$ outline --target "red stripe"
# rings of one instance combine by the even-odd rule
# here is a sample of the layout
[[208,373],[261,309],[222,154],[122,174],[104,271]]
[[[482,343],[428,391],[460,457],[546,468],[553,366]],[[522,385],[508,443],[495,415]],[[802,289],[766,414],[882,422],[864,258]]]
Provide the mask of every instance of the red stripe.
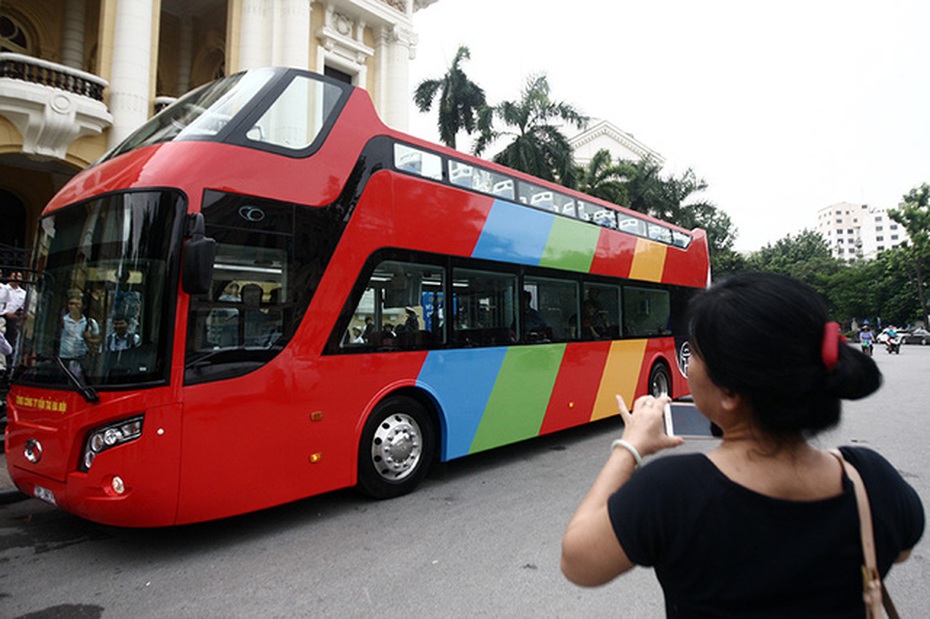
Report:
[[593,411],[604,368],[608,358],[611,341],[601,342],[573,343],[566,346],[559,372],[555,382],[545,416],[539,434],[546,434],[589,422]]

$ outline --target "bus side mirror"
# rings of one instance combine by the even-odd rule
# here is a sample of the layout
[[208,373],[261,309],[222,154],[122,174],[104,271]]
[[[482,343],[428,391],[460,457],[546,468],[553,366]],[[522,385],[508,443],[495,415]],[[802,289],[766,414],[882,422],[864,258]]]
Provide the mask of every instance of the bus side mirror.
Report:
[[216,244],[215,239],[204,236],[205,225],[202,213],[197,213],[190,216],[191,225],[189,239],[184,243],[182,259],[182,289],[190,295],[207,293],[211,291],[214,262],[216,253]]

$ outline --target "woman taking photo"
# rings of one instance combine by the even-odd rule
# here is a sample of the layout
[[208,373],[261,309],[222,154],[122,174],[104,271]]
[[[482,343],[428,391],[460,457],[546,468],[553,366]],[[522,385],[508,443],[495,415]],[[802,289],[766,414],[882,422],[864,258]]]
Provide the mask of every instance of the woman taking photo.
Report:
[[[631,414],[618,396],[624,429],[601,473],[569,523],[562,544],[562,571],[570,581],[583,586],[602,585],[636,565],[653,566],[663,589],[667,616],[864,617],[860,527],[853,487],[837,457],[810,444],[808,439],[840,422],[840,399],[862,399],[880,387],[881,375],[873,360],[843,343],[818,296],[802,283],[776,274],[744,273],[717,284],[695,298],[691,307],[691,350],[688,379],[696,407],[724,431],[720,445],[710,453],[664,457],[633,473],[642,457],[682,444],[682,438],[665,436],[662,423],[665,398],[638,398]],[[905,560],[924,530],[924,511],[916,493],[881,455],[865,447],[844,447],[841,454],[859,471],[870,498],[879,572],[884,578],[893,563]]]

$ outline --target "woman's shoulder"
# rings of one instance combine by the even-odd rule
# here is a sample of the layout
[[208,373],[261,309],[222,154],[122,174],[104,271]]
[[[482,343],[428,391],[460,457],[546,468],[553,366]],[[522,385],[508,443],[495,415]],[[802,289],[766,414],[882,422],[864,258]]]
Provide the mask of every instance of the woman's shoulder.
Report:
[[904,478],[902,474],[894,465],[878,452],[868,448],[859,446],[843,446],[840,450],[844,458],[857,469],[869,493],[870,502],[877,503],[903,498],[906,503],[916,503],[919,507],[920,501],[916,492]]
[[701,453],[693,453],[691,454],[673,454],[665,455],[646,464],[633,478],[640,477],[643,483],[654,484],[661,482],[677,484],[681,483],[692,486],[699,485],[702,478],[709,479],[715,477],[716,469],[707,456]]
[[874,474],[884,474],[893,473],[897,475],[897,470],[886,458],[876,451],[867,447],[859,446],[842,446],[839,449],[844,458],[859,470],[861,475]]

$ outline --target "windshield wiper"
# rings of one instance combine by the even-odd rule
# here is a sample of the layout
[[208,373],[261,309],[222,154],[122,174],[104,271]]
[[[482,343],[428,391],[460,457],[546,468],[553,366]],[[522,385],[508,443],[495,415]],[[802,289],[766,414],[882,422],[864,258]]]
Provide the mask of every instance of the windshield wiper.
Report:
[[99,397],[97,392],[69,368],[67,363],[60,357],[56,355],[55,360],[58,366],[86,401],[90,403],[99,402]]

